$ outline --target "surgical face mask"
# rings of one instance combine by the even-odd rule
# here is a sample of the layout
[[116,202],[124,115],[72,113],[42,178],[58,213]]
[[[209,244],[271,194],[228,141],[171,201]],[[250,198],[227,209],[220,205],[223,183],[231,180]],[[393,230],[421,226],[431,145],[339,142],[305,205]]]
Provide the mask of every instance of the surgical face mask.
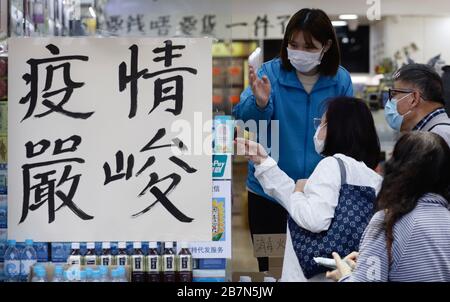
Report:
[[295,50],[287,48],[288,59],[294,68],[300,72],[305,73],[310,71],[317,66],[320,65],[323,54],[323,49],[319,52],[310,52],[299,50]]
[[386,102],[384,110],[385,118],[387,122],[391,128],[397,131],[400,131],[401,127],[402,124],[405,116],[411,112],[411,110],[402,115],[398,112],[397,106],[399,102],[403,100],[411,94],[411,92],[398,100],[394,98],[391,99]]
[[323,152],[325,144],[325,140],[319,139],[318,136],[320,131],[326,124],[322,125],[318,127],[313,138],[314,142],[315,149],[318,154],[320,154]]

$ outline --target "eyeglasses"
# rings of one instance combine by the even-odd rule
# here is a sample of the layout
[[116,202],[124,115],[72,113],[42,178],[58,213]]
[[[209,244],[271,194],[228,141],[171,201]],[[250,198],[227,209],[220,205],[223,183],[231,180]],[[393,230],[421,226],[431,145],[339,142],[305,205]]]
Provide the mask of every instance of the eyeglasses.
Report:
[[396,95],[400,93],[412,93],[416,90],[410,89],[389,89],[389,95],[388,93],[389,100],[392,100],[393,97],[394,99]]

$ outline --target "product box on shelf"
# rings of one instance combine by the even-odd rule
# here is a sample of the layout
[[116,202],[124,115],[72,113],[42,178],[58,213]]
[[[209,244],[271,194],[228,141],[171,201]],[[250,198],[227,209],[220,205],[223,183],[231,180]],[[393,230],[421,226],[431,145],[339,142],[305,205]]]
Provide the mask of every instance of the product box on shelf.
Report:
[[51,245],[51,261],[56,263],[67,262],[67,260],[70,254],[71,248],[71,243],[65,242],[52,242]]
[[212,258],[208,259],[195,259],[195,268],[198,269],[225,269],[226,267],[226,259]]
[[33,245],[36,251],[38,259],[38,262],[46,262],[50,260],[49,257],[49,243],[45,242],[35,242]]
[[220,270],[200,269],[196,269],[194,270],[193,271],[193,282],[225,282],[226,280],[226,271],[224,270]]

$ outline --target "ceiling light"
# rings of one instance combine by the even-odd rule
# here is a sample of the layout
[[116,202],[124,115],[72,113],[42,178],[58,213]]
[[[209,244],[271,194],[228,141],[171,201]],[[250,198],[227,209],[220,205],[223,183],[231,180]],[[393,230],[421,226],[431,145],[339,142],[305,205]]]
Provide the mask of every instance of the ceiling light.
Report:
[[354,20],[358,19],[358,16],[354,14],[341,14],[343,15],[339,15],[339,19],[344,20]]

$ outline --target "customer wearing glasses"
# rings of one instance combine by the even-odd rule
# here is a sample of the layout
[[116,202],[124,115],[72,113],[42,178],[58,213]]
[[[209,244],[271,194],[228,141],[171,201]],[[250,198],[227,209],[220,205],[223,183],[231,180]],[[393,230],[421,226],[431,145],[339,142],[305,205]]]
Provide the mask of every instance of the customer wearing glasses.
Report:
[[445,104],[443,94],[443,84],[441,78],[432,68],[427,65],[421,64],[411,64],[401,67],[394,75],[394,88],[389,90],[389,99],[385,106],[385,116],[388,123],[394,130],[402,132],[415,131],[424,131],[436,133],[440,136],[450,145],[450,119],[444,108]]
[[258,143],[238,138],[238,152],[245,153],[255,166],[255,176],[266,193],[284,207],[289,214],[285,252],[282,273],[282,281],[325,281],[326,268],[317,264],[314,260],[315,257],[331,258],[334,250],[346,255],[357,249],[363,232],[374,213],[374,202],[383,178],[374,171],[379,162],[380,146],[371,112],[363,100],[347,97],[338,97],[330,101],[322,118],[314,121],[317,127],[313,140],[316,151],[324,157],[307,180],[299,180],[290,178],[265,151],[263,147]]

